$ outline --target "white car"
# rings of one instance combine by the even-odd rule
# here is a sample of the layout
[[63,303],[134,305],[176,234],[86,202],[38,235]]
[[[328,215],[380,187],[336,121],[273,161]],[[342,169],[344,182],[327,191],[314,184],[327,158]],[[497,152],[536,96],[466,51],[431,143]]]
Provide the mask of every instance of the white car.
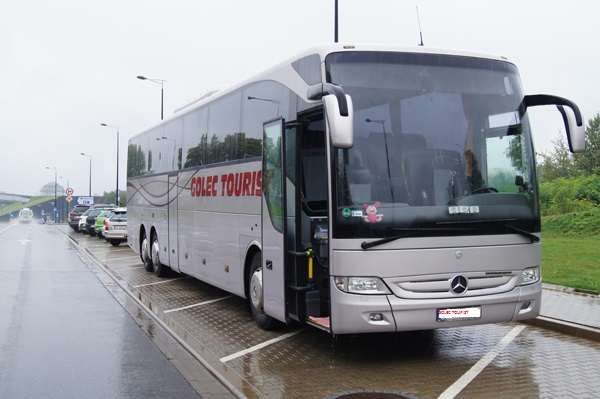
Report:
[[86,223],[87,217],[87,211],[80,216],[78,223],[78,232],[84,232],[84,228]]
[[118,246],[123,242],[127,242],[127,208],[117,208],[112,211],[111,217],[104,220],[104,227],[103,234],[104,238],[108,241],[114,246]]
[[28,208],[24,208],[20,210],[18,217],[20,223],[29,223],[32,221],[33,217],[33,211]]

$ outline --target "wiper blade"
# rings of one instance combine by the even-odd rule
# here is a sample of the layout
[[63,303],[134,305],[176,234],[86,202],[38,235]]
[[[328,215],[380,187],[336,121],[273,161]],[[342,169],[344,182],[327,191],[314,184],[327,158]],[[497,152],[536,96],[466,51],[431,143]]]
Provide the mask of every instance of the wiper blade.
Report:
[[[521,235],[526,237],[530,239],[531,243],[539,242],[540,238],[531,232],[517,227],[507,223],[503,223],[502,227],[513,232]],[[438,224],[456,224],[460,223],[481,224],[487,223],[517,221],[513,218],[511,219],[490,219],[466,221],[458,221],[438,222]]]
[[[371,241],[363,241],[361,244],[361,248],[364,250],[390,242],[395,241],[399,239],[411,237],[427,236],[426,232],[427,233],[434,231],[446,231],[473,230],[469,228],[454,228],[437,227],[433,228],[397,228],[391,229],[397,231],[403,231],[404,234],[387,237]],[[420,234],[414,234],[416,233],[422,233]]]
[[540,238],[531,232],[514,226],[513,225],[505,224],[506,225],[502,225],[507,229],[526,237],[530,239],[531,243],[539,242]]

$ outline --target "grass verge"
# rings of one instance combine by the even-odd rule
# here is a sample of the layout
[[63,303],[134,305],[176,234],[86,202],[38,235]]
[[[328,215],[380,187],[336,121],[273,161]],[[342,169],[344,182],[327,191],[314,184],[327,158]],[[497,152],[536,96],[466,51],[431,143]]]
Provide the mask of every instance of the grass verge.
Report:
[[571,237],[553,233],[544,232],[542,238],[542,276],[544,282],[595,291],[600,294],[600,236]]

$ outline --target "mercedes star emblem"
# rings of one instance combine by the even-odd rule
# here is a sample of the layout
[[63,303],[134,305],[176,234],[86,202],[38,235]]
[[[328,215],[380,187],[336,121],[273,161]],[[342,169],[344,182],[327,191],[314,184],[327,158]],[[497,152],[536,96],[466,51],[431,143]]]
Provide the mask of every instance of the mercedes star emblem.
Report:
[[461,275],[454,277],[451,282],[451,289],[454,293],[459,294],[461,294],[465,292],[467,288],[468,284],[467,278]]

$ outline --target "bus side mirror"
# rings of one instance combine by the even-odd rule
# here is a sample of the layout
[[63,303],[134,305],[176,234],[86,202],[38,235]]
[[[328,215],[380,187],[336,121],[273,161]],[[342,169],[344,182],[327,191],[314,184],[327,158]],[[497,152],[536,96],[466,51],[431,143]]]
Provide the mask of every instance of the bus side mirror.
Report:
[[352,101],[350,96],[344,94],[347,106],[345,116],[341,108],[336,96],[332,94],[329,94],[322,97],[332,145],[337,148],[351,148],[353,145],[353,114]]
[[320,83],[309,87],[308,86],[307,95],[308,100],[322,100],[324,105],[326,118],[329,128],[332,145],[337,148],[351,148],[353,145],[353,107],[351,97],[344,92],[343,88],[337,85],[329,83]]
[[[585,149],[585,128],[582,115],[577,105],[569,100],[561,97],[549,95],[529,95],[524,97],[523,104],[525,110],[529,107],[533,106],[548,105],[555,105],[562,116],[566,131],[569,148],[572,153],[583,152]],[[566,110],[565,106],[571,109],[572,113]]]

